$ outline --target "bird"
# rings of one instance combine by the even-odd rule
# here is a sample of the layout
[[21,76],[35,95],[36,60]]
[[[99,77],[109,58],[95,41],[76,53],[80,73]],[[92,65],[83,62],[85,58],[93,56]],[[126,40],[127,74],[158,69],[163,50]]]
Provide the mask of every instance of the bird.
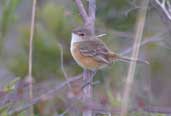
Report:
[[133,59],[122,56],[114,52],[110,49],[107,46],[103,41],[93,34],[86,28],[77,28],[72,31],[71,38],[70,51],[72,56],[77,63],[79,65],[83,68],[85,69],[92,70],[98,70],[103,68],[111,64],[116,61],[128,62],[132,61],[142,63],[148,64],[148,61],[145,61],[137,59]]

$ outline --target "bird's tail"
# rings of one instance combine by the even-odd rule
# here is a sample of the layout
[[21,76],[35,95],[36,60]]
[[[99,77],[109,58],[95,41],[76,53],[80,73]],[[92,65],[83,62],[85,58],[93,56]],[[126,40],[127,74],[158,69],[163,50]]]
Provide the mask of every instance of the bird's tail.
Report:
[[139,63],[149,64],[149,62],[145,60],[135,59],[129,58],[122,56],[114,54],[110,54],[110,59],[111,57],[113,61],[118,61],[116,60],[120,61],[130,63],[131,61]]
[[135,62],[140,63],[149,64],[149,62],[145,60],[135,59],[125,57],[121,56],[120,57],[119,55],[118,60],[124,62],[128,62],[128,63],[132,61]]

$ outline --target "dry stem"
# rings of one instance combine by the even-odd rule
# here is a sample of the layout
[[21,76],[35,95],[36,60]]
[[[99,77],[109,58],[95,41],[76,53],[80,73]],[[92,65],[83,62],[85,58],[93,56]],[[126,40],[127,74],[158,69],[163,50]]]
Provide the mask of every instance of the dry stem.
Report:
[[[33,87],[32,82],[33,78],[32,77],[32,58],[33,44],[34,29],[35,25],[35,20],[36,6],[36,0],[33,0],[32,9],[31,25],[30,32],[29,47],[29,54],[28,69],[28,81],[30,82],[29,85],[29,98],[31,102],[33,98],[33,92],[32,91]],[[30,113],[29,111],[30,116],[34,116],[33,107],[30,107]]]
[[[134,45],[133,46],[132,58],[137,59],[138,57],[140,47],[141,43],[141,39],[142,39],[143,32],[145,21],[147,10],[149,0],[146,0],[142,1],[142,9],[140,9],[138,18],[137,22],[137,26]],[[121,111],[121,115],[119,116],[126,116],[128,111],[128,107],[129,97],[131,89],[131,88],[134,78],[136,66],[136,62],[130,62],[129,68],[127,76],[126,87],[125,85],[124,95]]]

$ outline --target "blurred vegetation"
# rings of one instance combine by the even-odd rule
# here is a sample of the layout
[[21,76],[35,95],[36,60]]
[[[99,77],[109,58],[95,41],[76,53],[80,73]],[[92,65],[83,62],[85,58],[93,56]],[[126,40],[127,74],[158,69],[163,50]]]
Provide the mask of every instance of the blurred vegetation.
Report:
[[[60,5],[56,4],[52,2],[48,2],[37,8],[36,25],[36,33],[34,39],[33,68],[34,73],[35,77],[36,78],[40,79],[49,78],[49,75],[53,77],[57,74],[60,78],[62,75],[62,73],[60,69],[60,60],[58,60],[60,57],[60,50],[58,45],[56,44],[58,43],[62,44],[64,47],[64,58],[66,63],[69,64],[73,65],[76,67],[75,63],[73,64],[73,60],[70,60],[71,58],[69,51],[70,39],[70,32],[74,25],[77,25],[75,24],[70,24],[74,22],[69,22],[73,20],[76,22],[74,23],[79,22],[81,21],[79,15],[75,13],[72,14],[72,11],[66,11],[64,7]],[[106,21],[106,25],[114,27],[116,29],[124,30],[130,28],[130,26],[133,27],[133,23],[134,22],[133,17],[135,20],[135,15],[133,16],[116,17],[110,17],[114,15],[112,15],[106,16],[107,13],[122,9],[127,4],[126,0],[117,1],[114,2],[109,0],[111,5],[112,4],[118,4],[117,7],[109,6],[105,5],[107,6],[99,7],[103,5],[101,4],[103,3],[97,3],[98,8],[97,9],[97,18],[99,14],[101,18]],[[20,44],[23,46],[24,52],[17,55],[20,57],[16,57],[13,61],[12,64],[9,64],[9,68],[19,76],[23,77],[23,76],[27,75],[27,69],[28,65],[27,62],[28,48],[29,30],[30,26],[31,25],[27,24],[26,25],[22,25],[21,29],[19,29],[21,33],[20,40]],[[3,36],[5,35],[9,27],[10,24],[11,27],[12,19],[17,16],[15,16],[15,12],[17,7],[21,1],[22,0],[15,0],[9,2],[11,3],[6,6],[4,6],[3,18],[1,21],[3,25],[1,26],[2,30],[1,32]],[[76,9],[74,4],[71,8],[76,13]],[[132,21],[132,23],[128,24],[129,20]],[[79,72],[80,68],[79,67],[78,71],[76,70],[77,74]],[[20,16],[18,16],[18,20],[20,20]],[[70,74],[75,74],[73,69],[73,71],[74,72]],[[7,2],[3,3],[7,5]],[[118,18],[118,22],[117,20],[116,18]],[[115,9],[112,8],[117,8]]]
[[0,7],[2,7],[2,16],[0,16],[0,40],[1,38],[0,47],[0,52],[1,50],[2,49],[5,37],[6,36],[11,25],[14,24],[17,17],[15,16],[15,12],[17,8],[21,2],[21,0],[13,0],[5,1],[7,0],[2,0],[0,5],[1,5]]
[[8,28],[11,27],[9,26],[13,24],[16,19],[15,14],[15,12],[17,8],[21,1],[22,0],[11,0],[7,1],[3,0],[2,3],[3,1],[2,5],[3,9],[2,7],[2,15],[0,19],[0,28],[1,36],[2,38],[7,34]]
[[129,7],[128,6],[130,1],[126,0],[107,0],[105,3],[100,1],[97,1],[97,17],[99,16],[102,20],[103,21],[106,23],[106,27],[107,26],[114,29],[118,30],[123,31],[133,28],[135,22],[136,16],[136,15],[135,11],[129,13],[128,15],[124,14]]
[[[47,81],[53,79],[57,81],[64,80],[64,76],[61,69],[60,52],[61,52],[58,44],[62,45],[64,53],[64,66],[66,71],[69,76],[73,76],[79,74],[82,70],[75,62],[72,58],[70,52],[69,53],[71,31],[74,27],[82,25],[81,20],[76,7],[73,1],[69,1],[65,0],[61,2],[60,0],[52,1],[46,1],[40,0],[41,4],[40,5],[38,0],[36,17],[35,34],[33,44],[33,75],[36,82]],[[0,19],[0,37],[1,41],[0,45],[0,49],[5,49],[4,46],[6,42],[6,37],[11,34],[11,27],[15,27],[19,34],[17,38],[20,50],[15,53],[16,55],[12,57],[10,61],[5,61],[5,59],[1,59],[1,62],[8,65],[5,65],[14,75],[23,78],[27,76],[28,70],[28,54],[30,27],[30,16],[28,20],[21,20],[24,13],[31,12],[30,7],[29,11],[24,11],[26,9],[21,9],[23,10],[23,14],[17,14],[17,9],[22,5],[28,5],[26,0],[0,0],[0,8],[2,9]],[[130,7],[130,2],[127,0],[97,0],[97,30],[103,31],[106,29],[109,33],[104,40],[110,48],[116,51],[123,48],[129,46],[122,43],[130,43],[132,39],[125,38],[110,34],[110,32],[116,31],[131,32],[133,31],[136,19],[136,10],[125,14]],[[116,97],[118,97],[123,88],[125,76],[127,73],[127,69],[128,65],[120,62],[116,62],[105,69],[98,72],[94,80],[98,80],[101,82],[99,85],[95,85],[95,99],[109,104],[114,107],[120,106],[120,99]],[[163,69],[163,65],[160,61],[161,54],[158,55],[160,51],[154,53],[154,50],[158,47],[155,43],[151,43],[144,49],[145,55],[149,55],[151,74],[152,75],[158,74]],[[63,107],[56,109],[52,110],[55,112],[61,113],[65,111],[65,107],[64,104],[66,99],[62,98],[63,93],[60,97],[55,99],[55,103],[51,100],[48,104],[46,100],[43,106],[49,110],[49,114],[52,107],[59,103]],[[145,66],[139,66],[138,64],[137,69],[137,78],[143,78],[143,75],[140,75],[139,72],[144,71]],[[40,109],[36,107],[36,111],[37,115],[41,114]],[[141,115],[137,112],[132,115],[136,116]],[[163,52],[163,56],[167,54],[167,52]],[[157,114],[154,116],[158,116],[162,114]],[[121,47],[122,44],[125,47]],[[155,77],[149,77],[154,79]],[[13,44],[11,42],[11,47]]]

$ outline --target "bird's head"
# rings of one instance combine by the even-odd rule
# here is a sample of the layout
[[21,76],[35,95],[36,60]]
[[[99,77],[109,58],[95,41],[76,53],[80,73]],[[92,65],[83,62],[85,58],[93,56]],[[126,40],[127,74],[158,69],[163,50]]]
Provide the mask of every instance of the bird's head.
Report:
[[85,28],[77,28],[73,30],[72,33],[72,38],[71,43],[74,42],[78,42],[87,40],[90,36],[91,34],[89,30]]

